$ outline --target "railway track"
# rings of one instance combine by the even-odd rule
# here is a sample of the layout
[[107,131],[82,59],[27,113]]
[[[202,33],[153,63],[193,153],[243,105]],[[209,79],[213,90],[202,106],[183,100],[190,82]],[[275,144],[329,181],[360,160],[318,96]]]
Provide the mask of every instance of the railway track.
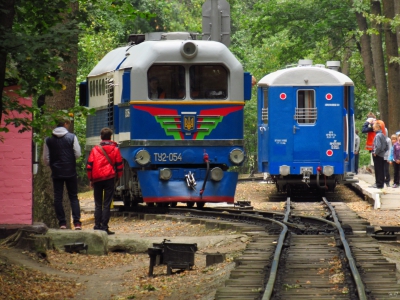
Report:
[[185,221],[205,224],[207,227],[232,228],[251,237],[251,241],[241,256],[235,259],[236,266],[223,286],[216,291],[215,299],[263,299],[400,299],[400,287],[397,283],[396,274],[396,265],[387,261],[380,252],[377,240],[366,233],[366,229],[369,223],[359,217],[342,202],[329,203],[325,198],[318,202],[293,202],[287,199],[285,213],[254,211],[235,209],[206,209],[198,210],[178,207],[169,209],[168,217]]

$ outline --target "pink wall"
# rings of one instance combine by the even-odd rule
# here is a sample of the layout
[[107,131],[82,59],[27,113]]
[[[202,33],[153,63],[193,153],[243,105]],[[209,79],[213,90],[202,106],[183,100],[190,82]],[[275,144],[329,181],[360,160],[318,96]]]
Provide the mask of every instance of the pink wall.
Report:
[[[18,133],[19,128],[12,126],[8,126],[9,133],[0,132],[0,136],[4,137],[4,141],[0,143],[0,225],[11,224],[31,225],[33,222],[33,196],[32,151],[32,131],[22,133]],[[13,86],[4,88],[5,94],[14,99],[18,99],[20,103],[31,106],[32,102],[31,98],[21,98],[13,91],[19,87]],[[11,117],[30,117],[26,114],[23,114],[13,111]],[[3,114],[2,119],[1,126],[4,127],[4,119],[8,117]]]

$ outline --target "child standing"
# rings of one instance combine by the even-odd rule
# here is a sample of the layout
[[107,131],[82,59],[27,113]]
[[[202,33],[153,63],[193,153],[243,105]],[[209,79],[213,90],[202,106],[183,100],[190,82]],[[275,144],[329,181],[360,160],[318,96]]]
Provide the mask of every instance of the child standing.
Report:
[[386,137],[387,149],[384,156],[384,182],[388,188],[389,186],[390,188],[390,171],[389,173],[390,162],[389,158],[392,146],[392,143],[390,138],[388,137]]
[[400,135],[397,136],[397,141],[393,146],[393,156],[394,174],[394,183],[393,188],[397,188],[399,187],[400,173]]

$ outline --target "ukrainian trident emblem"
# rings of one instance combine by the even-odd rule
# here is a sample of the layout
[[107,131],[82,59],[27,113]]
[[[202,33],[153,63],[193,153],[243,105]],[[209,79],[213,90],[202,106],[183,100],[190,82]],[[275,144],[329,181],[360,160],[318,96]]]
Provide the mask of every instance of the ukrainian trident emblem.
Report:
[[189,115],[183,115],[182,118],[182,131],[187,132],[194,132],[196,128],[196,116],[193,114]]

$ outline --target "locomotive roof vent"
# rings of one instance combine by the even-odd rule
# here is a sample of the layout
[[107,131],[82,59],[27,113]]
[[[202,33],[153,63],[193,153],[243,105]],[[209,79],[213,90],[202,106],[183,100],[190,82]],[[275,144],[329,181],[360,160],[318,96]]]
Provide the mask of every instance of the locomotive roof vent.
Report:
[[167,33],[163,33],[161,36],[161,40],[188,40],[192,39],[190,33],[186,32],[171,32]]
[[163,34],[166,34],[163,32],[148,32],[150,33],[145,33],[145,41],[157,41],[161,40]]
[[332,70],[339,71],[340,65],[340,61],[327,61],[326,64],[327,67]]
[[196,44],[192,41],[186,41],[182,43],[180,48],[180,52],[183,57],[190,59],[194,58],[197,54],[198,50],[197,44]]
[[299,59],[298,66],[301,67],[308,66],[312,66],[313,62],[312,60],[306,59],[301,59],[300,61]]

